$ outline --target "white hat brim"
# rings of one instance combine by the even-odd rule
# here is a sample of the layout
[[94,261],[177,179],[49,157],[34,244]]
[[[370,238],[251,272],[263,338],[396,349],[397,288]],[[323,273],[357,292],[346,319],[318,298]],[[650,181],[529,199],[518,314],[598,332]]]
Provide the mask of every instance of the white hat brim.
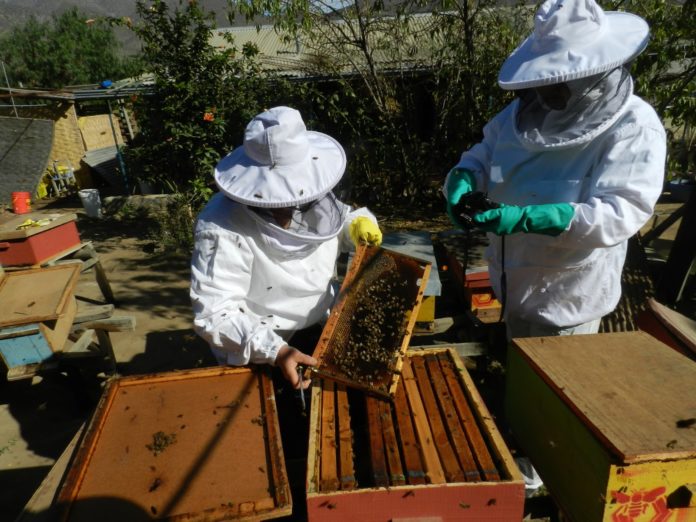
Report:
[[309,152],[301,162],[290,165],[277,165],[273,167],[256,162],[246,154],[243,146],[238,147],[222,159],[215,168],[214,177],[218,187],[227,197],[246,205],[267,208],[279,208],[300,205],[316,200],[330,191],[340,180],[346,168],[346,158],[344,150],[338,142],[329,136],[315,131],[306,131],[309,144]]
[[647,44],[649,36],[649,25],[640,17],[630,13],[610,11],[606,12],[607,28],[601,37],[581,48],[565,49],[550,53],[535,51],[533,35],[527,38],[504,62],[499,73],[498,82],[502,89],[517,90],[561,83],[590,76],[611,70],[629,61],[642,52]]

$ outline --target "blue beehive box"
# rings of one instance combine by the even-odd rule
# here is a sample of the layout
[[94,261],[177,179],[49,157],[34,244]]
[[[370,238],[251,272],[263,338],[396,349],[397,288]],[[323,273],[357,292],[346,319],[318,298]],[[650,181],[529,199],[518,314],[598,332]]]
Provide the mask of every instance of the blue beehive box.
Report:
[[44,365],[53,358],[53,352],[50,347],[38,324],[25,325],[0,329],[0,357],[7,369],[7,380],[12,380],[33,374],[33,369]]

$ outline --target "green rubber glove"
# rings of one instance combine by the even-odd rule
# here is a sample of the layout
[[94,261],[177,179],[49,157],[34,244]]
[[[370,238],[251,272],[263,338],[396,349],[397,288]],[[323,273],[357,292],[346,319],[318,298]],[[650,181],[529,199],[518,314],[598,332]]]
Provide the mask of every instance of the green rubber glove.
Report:
[[507,235],[520,232],[544,234],[554,236],[558,235],[567,229],[574,214],[574,208],[568,203],[521,206],[507,206],[503,205],[499,208],[482,212],[473,216],[473,220],[482,230],[499,235]]
[[454,168],[449,175],[446,187],[447,199],[447,213],[452,223],[459,226],[462,226],[458,219],[453,213],[453,209],[463,195],[473,191],[476,187],[476,181],[473,173],[466,169]]

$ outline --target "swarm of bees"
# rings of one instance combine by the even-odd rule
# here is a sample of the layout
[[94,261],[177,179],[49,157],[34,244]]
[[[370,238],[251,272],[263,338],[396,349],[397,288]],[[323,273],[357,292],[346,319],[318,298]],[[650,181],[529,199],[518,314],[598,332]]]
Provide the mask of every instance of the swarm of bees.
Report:
[[398,270],[389,270],[382,273],[380,277],[359,288],[353,296],[353,306],[343,312],[348,312],[346,324],[349,335],[342,335],[339,343],[334,342],[334,348],[332,352],[332,362],[346,377],[373,385],[386,385],[389,381],[396,364],[401,341],[405,332],[406,314],[413,304],[407,297],[408,284],[403,279]]

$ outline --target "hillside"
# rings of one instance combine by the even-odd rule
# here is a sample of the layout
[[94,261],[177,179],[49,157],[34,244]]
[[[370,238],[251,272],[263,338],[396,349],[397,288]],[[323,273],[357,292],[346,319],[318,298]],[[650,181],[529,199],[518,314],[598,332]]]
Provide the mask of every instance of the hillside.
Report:
[[[14,26],[23,24],[32,16],[41,21],[49,21],[53,15],[57,15],[73,7],[77,8],[88,17],[98,17],[103,16],[120,17],[127,16],[137,20],[136,7],[136,0],[0,0],[0,34],[4,33]],[[226,15],[227,9],[227,0],[200,0],[200,4],[207,10],[215,12],[218,26],[223,27],[230,25]],[[115,32],[125,54],[131,54],[137,52],[139,48],[138,41],[131,32],[125,29],[117,28]],[[174,6],[178,4],[178,0],[165,0],[169,5]],[[241,23],[241,19],[236,22]]]

